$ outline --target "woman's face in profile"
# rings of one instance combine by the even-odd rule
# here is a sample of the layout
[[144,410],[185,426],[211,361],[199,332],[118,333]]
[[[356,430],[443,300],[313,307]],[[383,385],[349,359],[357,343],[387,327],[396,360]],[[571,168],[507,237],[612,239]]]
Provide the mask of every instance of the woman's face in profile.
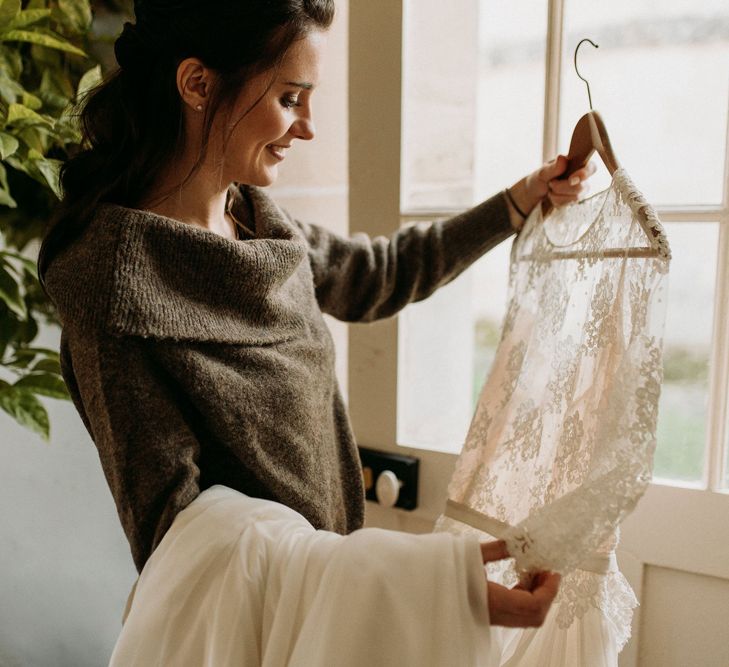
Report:
[[[314,138],[315,132],[312,116],[311,101],[312,94],[319,81],[320,61],[326,37],[324,32],[316,30],[293,44],[287,53],[272,85],[253,109],[238,122],[227,144],[223,147],[228,180],[258,186],[267,186],[276,181],[279,167],[296,139],[309,140]],[[270,81],[271,72],[266,72],[252,79],[240,96],[230,117],[233,124],[263,94]]]

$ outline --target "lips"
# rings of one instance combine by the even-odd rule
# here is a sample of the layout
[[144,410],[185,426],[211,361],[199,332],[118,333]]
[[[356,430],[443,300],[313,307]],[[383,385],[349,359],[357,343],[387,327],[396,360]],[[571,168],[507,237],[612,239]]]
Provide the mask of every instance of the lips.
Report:
[[266,146],[266,148],[275,158],[279,160],[283,160],[285,156],[285,152],[291,145],[277,145],[271,144]]

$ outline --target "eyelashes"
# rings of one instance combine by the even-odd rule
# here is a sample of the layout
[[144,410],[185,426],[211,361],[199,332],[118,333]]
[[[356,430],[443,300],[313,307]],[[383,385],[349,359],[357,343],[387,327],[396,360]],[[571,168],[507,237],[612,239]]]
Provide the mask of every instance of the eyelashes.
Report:
[[283,97],[282,97],[280,101],[281,105],[285,108],[291,108],[301,106],[298,100],[298,96],[288,95]]

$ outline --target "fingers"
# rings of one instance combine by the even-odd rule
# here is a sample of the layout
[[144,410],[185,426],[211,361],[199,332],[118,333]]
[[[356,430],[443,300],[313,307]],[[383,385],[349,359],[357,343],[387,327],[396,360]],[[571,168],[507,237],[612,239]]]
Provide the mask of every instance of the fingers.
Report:
[[517,587],[510,589],[493,582],[489,582],[487,591],[491,621],[492,625],[500,625],[508,627],[538,627],[542,625],[559,588],[560,575],[552,573],[541,573],[536,576],[533,590],[527,591]]
[[590,161],[586,166],[573,172],[570,177],[571,179],[575,176],[579,177],[580,180],[584,180],[590,177],[597,171],[597,167],[594,161]]
[[545,163],[538,171],[538,179],[544,183],[547,183],[552,180],[563,174],[567,167],[568,163],[567,157],[563,155],[559,155],[549,162]]
[[547,195],[550,201],[555,207],[578,201],[586,196],[589,191],[589,185],[585,180],[595,173],[597,168],[593,161],[575,172],[565,179],[556,178],[548,181],[548,191]]
[[485,563],[511,557],[506,548],[506,543],[502,540],[485,543],[480,544],[482,556],[482,562]]
[[532,591],[533,596],[542,606],[545,605],[548,609],[558,592],[561,578],[559,574],[548,572],[542,572],[537,575],[537,580]]
[[560,193],[550,190],[547,195],[549,200],[555,207],[562,206],[569,203],[576,202],[585,197],[589,190],[589,186],[586,184],[581,184],[577,186],[569,188],[566,192]]
[[589,184],[585,181],[597,171],[597,165],[592,161],[574,172],[567,178],[560,178],[565,172],[569,163],[567,157],[563,155],[558,156],[527,176],[525,186],[529,200],[540,200],[547,197],[552,206],[557,207],[570,203],[578,201],[586,196],[589,191]]

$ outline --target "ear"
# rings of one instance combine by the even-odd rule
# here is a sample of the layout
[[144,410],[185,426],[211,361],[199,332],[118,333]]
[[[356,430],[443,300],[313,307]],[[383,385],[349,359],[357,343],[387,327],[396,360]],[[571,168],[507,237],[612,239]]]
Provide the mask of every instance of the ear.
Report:
[[180,63],[177,70],[177,76],[176,81],[178,90],[185,104],[189,105],[193,110],[199,105],[206,106],[208,101],[212,86],[213,76],[213,72],[208,68],[197,58],[187,58]]

